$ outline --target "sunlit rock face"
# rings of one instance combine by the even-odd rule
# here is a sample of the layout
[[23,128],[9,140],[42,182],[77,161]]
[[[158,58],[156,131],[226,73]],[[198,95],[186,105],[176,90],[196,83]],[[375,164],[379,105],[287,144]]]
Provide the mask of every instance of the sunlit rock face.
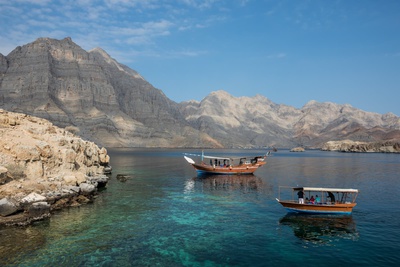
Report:
[[25,113],[50,120],[59,127],[74,126],[79,135],[100,144],[108,146],[152,146],[159,147],[184,146],[196,142],[200,145],[207,145],[209,141],[218,144],[208,136],[200,133],[188,125],[178,109],[177,104],[166,97],[163,92],[155,88],[141,77],[137,72],[115,61],[106,52],[99,48],[86,52],[69,38],[58,40],[47,38],[40,38],[33,42],[13,50],[9,55],[0,57],[0,107],[6,110]]
[[86,141],[64,129],[55,126],[47,120],[20,113],[16,113],[0,110],[0,198],[14,196],[21,193],[21,196],[34,192],[45,194],[59,190],[66,186],[77,186],[88,181],[87,176],[94,176],[103,174],[104,166],[108,165],[110,159],[105,148],[99,148],[94,142]]

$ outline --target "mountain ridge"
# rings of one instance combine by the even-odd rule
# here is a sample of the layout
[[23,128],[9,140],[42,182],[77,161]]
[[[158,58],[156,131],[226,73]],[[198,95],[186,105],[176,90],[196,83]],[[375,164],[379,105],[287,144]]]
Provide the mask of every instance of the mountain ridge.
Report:
[[0,55],[0,107],[8,111],[20,112],[50,120],[59,127],[75,126],[78,135],[102,145],[110,147],[233,147],[263,147],[267,146],[284,147],[302,146],[307,147],[321,147],[326,141],[350,139],[357,141],[400,139],[400,119],[392,113],[381,114],[364,111],[355,108],[348,104],[341,105],[330,102],[321,103],[311,99],[301,109],[283,104],[277,104],[263,95],[235,97],[222,90],[212,92],[200,101],[192,100],[177,103],[167,97],[164,92],[154,87],[136,71],[118,62],[102,49],[97,47],[87,52],[67,37],[61,40],[46,38],[39,38],[33,42],[16,48],[7,56]]

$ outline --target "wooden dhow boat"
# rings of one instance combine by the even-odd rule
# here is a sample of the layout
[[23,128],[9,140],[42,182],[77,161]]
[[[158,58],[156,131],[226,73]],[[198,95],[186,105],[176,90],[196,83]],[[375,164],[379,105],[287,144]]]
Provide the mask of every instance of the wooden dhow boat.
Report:
[[[201,155],[193,154],[188,154],[186,152],[184,157],[186,161],[194,167],[198,174],[222,174],[226,175],[235,174],[252,174],[259,168],[266,164],[266,160],[268,153],[262,156],[246,157],[245,156],[236,158],[226,157],[208,156],[203,153]],[[196,163],[192,158],[188,157],[188,155],[201,157],[200,163]],[[205,162],[205,158],[210,161],[207,163]]]
[[[280,204],[290,212],[318,214],[351,214],[353,209],[356,205],[356,199],[358,195],[358,189],[327,188],[315,187],[295,187],[279,186],[279,195],[276,199]],[[283,188],[290,188],[292,192],[291,199],[281,199],[281,193]]]

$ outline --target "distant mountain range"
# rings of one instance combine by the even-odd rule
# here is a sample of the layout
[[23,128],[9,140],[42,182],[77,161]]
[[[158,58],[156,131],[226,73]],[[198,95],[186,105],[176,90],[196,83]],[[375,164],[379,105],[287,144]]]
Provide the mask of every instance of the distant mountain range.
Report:
[[215,147],[235,148],[240,147],[321,147],[325,142],[348,139],[356,141],[376,141],[400,139],[400,118],[391,113],[380,114],[363,111],[347,105],[311,101],[300,109],[285,105],[277,104],[262,96],[236,98],[224,91],[212,92],[200,102],[192,101],[177,103],[171,100],[160,90],[155,88],[135,71],[111,58],[104,50],[97,48],[86,52],[69,38],[58,40],[47,38],[40,38],[33,42],[16,48],[8,56],[0,55],[0,108],[11,111],[24,113],[50,120],[57,126],[66,127],[77,134],[98,144],[110,147]]

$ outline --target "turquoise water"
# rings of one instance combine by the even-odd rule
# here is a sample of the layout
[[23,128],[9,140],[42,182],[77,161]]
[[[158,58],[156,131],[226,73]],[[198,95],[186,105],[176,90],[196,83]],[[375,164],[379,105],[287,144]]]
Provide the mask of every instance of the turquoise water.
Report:
[[[185,150],[116,149],[109,151],[112,160],[113,172],[107,188],[100,193],[94,203],[58,212],[48,219],[23,228],[0,228],[0,266],[305,266],[341,265],[370,266],[394,266],[400,262],[400,216],[398,202],[400,191],[400,155],[386,154],[349,154],[333,152],[309,151],[302,153],[279,151],[268,158],[268,163],[253,175],[197,177],[195,171],[183,158],[182,152],[199,152]],[[288,214],[276,201],[279,185],[359,188],[358,203],[351,216],[296,216]],[[260,151],[211,150],[207,153],[236,155],[237,153],[264,152]],[[130,177],[125,181],[116,179],[116,174],[126,174]]]

